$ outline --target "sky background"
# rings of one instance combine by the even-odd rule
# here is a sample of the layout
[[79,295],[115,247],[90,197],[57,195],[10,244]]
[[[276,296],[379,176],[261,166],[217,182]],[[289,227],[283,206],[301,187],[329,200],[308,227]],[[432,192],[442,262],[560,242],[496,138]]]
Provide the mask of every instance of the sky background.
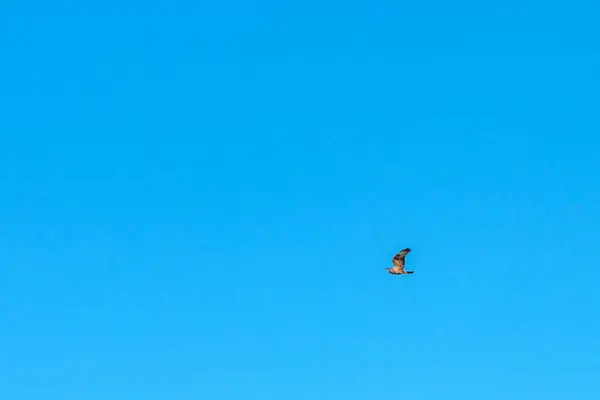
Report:
[[[594,1],[418,1],[248,1],[8,1],[0,5],[0,398],[15,400],[143,400],[458,399],[597,399],[600,395],[600,156],[600,78],[600,4]],[[413,276],[393,276],[384,272],[395,252],[408,245],[414,250],[406,259]]]

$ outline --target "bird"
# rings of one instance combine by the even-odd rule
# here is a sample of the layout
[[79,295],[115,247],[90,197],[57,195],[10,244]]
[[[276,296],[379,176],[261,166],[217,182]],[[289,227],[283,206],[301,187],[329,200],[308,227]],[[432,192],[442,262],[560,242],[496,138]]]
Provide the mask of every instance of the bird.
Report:
[[391,268],[383,268],[391,274],[395,275],[408,274],[413,274],[415,271],[404,271],[405,263],[405,257],[410,251],[411,253],[411,248],[404,248],[394,255],[392,259],[393,267]]

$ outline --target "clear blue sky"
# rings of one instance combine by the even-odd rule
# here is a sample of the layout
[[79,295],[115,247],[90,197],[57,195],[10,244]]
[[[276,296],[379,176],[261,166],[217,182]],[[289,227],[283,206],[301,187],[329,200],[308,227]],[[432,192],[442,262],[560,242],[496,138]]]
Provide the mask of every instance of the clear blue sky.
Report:
[[[0,5],[0,140],[0,398],[15,400],[143,400],[458,399],[598,399],[600,395],[600,146],[598,108],[600,104],[600,5],[593,1],[400,2],[390,1],[221,1],[16,1]],[[384,272],[395,252],[409,245],[414,251],[406,258],[415,275],[395,277]]]

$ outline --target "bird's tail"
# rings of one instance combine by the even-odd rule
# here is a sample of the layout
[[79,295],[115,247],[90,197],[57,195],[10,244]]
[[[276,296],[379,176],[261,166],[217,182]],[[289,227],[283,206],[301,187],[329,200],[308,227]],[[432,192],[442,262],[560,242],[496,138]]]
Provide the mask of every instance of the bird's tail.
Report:
[[415,272],[413,271],[405,271],[406,274],[412,274]]

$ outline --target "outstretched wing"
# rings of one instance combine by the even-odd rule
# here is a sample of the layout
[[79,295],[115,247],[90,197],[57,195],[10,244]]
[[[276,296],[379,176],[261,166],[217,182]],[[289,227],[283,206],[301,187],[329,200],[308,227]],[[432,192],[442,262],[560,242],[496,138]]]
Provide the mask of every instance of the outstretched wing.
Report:
[[405,248],[393,256],[392,260],[394,268],[401,270],[405,269],[404,268],[405,262],[405,256],[412,250],[409,248]]

